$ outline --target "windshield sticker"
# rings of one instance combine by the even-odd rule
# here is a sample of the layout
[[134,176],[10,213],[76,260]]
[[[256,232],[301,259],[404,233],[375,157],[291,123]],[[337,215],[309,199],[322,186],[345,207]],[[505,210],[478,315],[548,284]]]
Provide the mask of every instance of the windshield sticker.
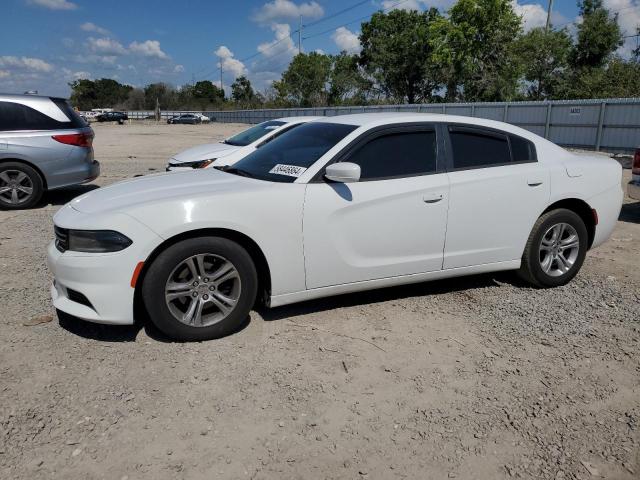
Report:
[[294,177],[298,177],[302,175],[306,170],[306,168],[298,166],[292,165],[280,164],[276,164],[268,173],[282,175]]

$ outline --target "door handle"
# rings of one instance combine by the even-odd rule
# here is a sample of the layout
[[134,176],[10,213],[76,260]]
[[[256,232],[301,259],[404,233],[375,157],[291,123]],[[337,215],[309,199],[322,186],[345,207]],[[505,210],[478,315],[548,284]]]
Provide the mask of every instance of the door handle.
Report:
[[437,194],[439,195],[424,195],[422,200],[426,203],[430,203],[430,204],[439,202],[443,199],[443,195],[441,194]]
[[536,187],[541,185],[544,183],[541,181],[530,180],[526,183],[531,187]]

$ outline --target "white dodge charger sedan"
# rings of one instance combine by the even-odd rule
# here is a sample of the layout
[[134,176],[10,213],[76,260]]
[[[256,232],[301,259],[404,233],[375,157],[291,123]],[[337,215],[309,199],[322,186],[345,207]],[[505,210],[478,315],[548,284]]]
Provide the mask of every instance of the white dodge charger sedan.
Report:
[[215,165],[230,165],[287,131],[299,125],[322,117],[312,116],[303,116],[301,117],[289,117],[266,121],[253,126],[248,129],[220,142],[194,146],[175,155],[169,160],[166,171],[177,171],[193,169],[211,168]]
[[573,154],[528,131],[502,122],[457,116],[418,114],[359,114],[320,119],[301,125],[269,142],[230,167],[148,176],[129,180],[85,194],[63,207],[54,217],[55,239],[48,248],[48,263],[55,279],[50,291],[56,308],[74,316],[100,323],[131,324],[140,305],[159,329],[175,339],[200,340],[219,337],[235,331],[245,320],[256,300],[275,306],[355,291],[492,271],[515,270],[537,288],[565,285],[578,273],[588,249],[602,244],[613,231],[622,203],[621,166],[609,158]]

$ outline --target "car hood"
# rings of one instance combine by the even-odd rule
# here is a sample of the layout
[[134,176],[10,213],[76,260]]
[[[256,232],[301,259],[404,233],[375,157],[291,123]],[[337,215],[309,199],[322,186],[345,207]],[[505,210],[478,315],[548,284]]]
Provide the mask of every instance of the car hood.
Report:
[[243,147],[229,145],[222,143],[212,143],[210,144],[205,144],[192,147],[177,154],[172,157],[170,162],[173,164],[206,160],[213,158],[219,158],[230,154],[237,151]]
[[109,186],[97,189],[76,198],[69,203],[72,208],[82,213],[95,214],[110,212],[125,212],[141,205],[165,202],[184,201],[214,194],[236,193],[255,189],[266,183],[261,181],[222,172],[215,169],[181,171],[180,172],[155,174],[123,181]]

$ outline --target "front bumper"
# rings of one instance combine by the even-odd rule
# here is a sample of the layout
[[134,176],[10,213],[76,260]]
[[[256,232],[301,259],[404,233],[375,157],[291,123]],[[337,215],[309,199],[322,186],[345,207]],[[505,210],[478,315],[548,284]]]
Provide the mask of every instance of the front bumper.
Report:
[[640,202],[640,181],[635,181],[633,180],[628,183],[627,188],[627,193],[629,197],[635,200],[639,200]]
[[50,291],[54,307],[73,316],[96,323],[129,325],[134,323],[134,297],[135,289],[131,285],[132,277],[137,265],[147,259],[153,249],[163,240],[144,225],[128,216],[116,214],[102,218],[78,212],[68,205],[58,212],[55,219],[56,224],[64,228],[91,229],[116,229],[133,240],[133,244],[121,251],[112,253],[86,253],[70,251],[60,252],[53,241],[47,247],[47,265],[54,278]]

